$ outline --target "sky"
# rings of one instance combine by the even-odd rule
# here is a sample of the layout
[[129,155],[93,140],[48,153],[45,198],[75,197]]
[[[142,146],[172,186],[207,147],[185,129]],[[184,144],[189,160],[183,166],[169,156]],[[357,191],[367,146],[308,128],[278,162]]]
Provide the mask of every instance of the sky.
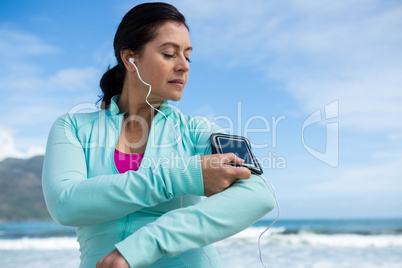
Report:
[[[281,208],[281,218],[389,218],[402,217],[402,63],[402,2],[395,0],[350,0],[346,1],[312,0],[273,1],[261,0],[244,1],[234,0],[178,0],[165,2],[173,4],[186,16],[190,29],[190,37],[193,48],[189,80],[178,108],[185,114],[207,117],[232,134],[246,136],[252,144],[253,150],[264,170],[265,177],[274,185]],[[116,65],[112,44],[115,32],[124,14],[141,1],[95,1],[3,0],[0,7],[0,160],[10,157],[25,158],[44,154],[48,132],[56,117],[70,111],[94,111],[100,94],[99,81],[107,67]],[[276,215],[274,210],[266,216],[273,219]]]

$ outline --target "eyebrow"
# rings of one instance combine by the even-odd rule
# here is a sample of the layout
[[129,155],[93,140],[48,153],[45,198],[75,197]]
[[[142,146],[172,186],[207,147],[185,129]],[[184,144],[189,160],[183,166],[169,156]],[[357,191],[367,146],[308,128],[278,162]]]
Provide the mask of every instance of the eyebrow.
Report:
[[[177,49],[181,48],[180,47],[179,45],[173,42],[167,42],[163,44],[159,47],[161,48],[167,46],[171,46]],[[191,51],[194,49],[191,46],[187,48],[186,47],[185,51]]]

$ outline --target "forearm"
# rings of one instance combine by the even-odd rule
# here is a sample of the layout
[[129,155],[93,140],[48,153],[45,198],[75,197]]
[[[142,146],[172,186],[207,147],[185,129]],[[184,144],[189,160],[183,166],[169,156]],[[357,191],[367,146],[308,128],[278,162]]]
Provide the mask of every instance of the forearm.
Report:
[[162,216],[154,222],[142,228],[116,246],[132,267],[142,267],[151,264],[164,254],[172,256],[192,249],[196,249],[226,238],[250,226],[267,213],[274,208],[274,201],[273,196],[270,190],[260,178],[253,175],[251,179],[245,180],[240,180],[222,193],[217,194],[193,206],[172,211]]
[[[45,200],[51,216],[60,224],[72,226],[81,226],[95,224],[119,218],[144,207],[150,207],[169,200],[174,197],[186,194],[200,195],[204,194],[201,169],[199,156],[192,156],[177,162],[177,166],[169,168],[164,168],[157,166],[150,168],[141,168],[136,172],[130,171],[123,174],[102,175],[88,178],[86,155],[82,146],[76,135],[76,129],[66,116],[58,118],[53,126],[49,135],[42,175],[42,183]],[[99,151],[99,162],[103,156],[104,151]],[[96,169],[96,165],[88,168]]]
[[44,195],[49,211],[54,219],[61,224],[72,226],[81,226],[94,224],[120,218],[144,207],[151,207],[163,202],[171,200],[172,198],[186,194],[203,195],[202,175],[196,163],[199,161],[195,155],[191,160],[195,166],[183,172],[178,169],[164,169],[160,168],[150,169],[142,169],[136,172],[130,171],[123,174],[108,175],[104,175],[91,178],[86,178],[82,176],[75,176],[71,173],[53,174],[44,167],[43,182]]

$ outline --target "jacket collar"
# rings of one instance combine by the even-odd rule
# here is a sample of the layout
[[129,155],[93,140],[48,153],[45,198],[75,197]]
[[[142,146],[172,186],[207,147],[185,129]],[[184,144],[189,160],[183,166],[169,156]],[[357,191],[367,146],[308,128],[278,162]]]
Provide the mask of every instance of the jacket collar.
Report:
[[[117,94],[111,98],[111,101],[109,109],[106,111],[112,116],[123,115],[126,113],[119,113],[119,108],[117,104],[118,101],[120,97],[120,94]],[[172,108],[171,108],[166,100],[164,100],[161,105],[158,109],[168,117],[172,114]],[[164,118],[164,116],[158,112],[155,117],[154,120],[158,121],[162,118]]]

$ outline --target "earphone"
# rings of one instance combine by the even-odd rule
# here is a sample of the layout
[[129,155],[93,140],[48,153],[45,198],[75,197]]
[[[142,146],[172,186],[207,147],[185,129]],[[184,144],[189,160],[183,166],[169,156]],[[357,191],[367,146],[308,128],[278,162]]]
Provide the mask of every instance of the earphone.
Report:
[[[183,159],[183,155],[181,151],[181,149],[179,145],[179,140],[178,135],[175,128],[178,124],[174,125],[169,121],[166,115],[158,109],[152,106],[148,101],[148,96],[150,95],[152,87],[151,85],[143,80],[140,75],[138,68],[135,63],[135,60],[132,56],[131,58],[130,56],[129,61],[135,68],[137,72],[138,77],[142,83],[148,86],[149,86],[149,90],[145,100],[150,107],[156,111],[160,112],[166,119],[166,120],[170,122],[174,131],[176,136],[176,141],[179,153],[182,159]],[[207,253],[203,252],[199,250],[193,249],[193,250],[201,253],[205,255],[209,261],[212,267],[215,268],[210,258]],[[181,206],[183,209],[183,198],[182,196],[180,197],[181,201]],[[177,109],[176,112],[178,113]]]
[[[179,145],[180,137],[177,133],[176,130],[177,123],[174,125],[170,122],[165,114],[161,111],[153,106],[148,102],[148,98],[151,92],[152,88],[151,84],[150,84],[146,82],[142,79],[137,66],[136,66],[134,57],[130,57],[129,60],[129,61],[135,68],[137,72],[138,77],[142,83],[148,86],[149,86],[149,90],[145,100],[148,105],[153,109],[158,112],[162,114],[166,119],[168,121],[172,124],[172,127],[175,133],[176,139],[176,143],[177,143],[180,156],[183,158],[183,153],[182,155],[181,149]],[[178,114],[177,108],[176,111]]]
[[[150,84],[145,82],[141,77],[138,69],[135,63],[135,58],[131,57],[130,56],[129,61],[135,68],[137,72],[138,77],[142,83],[148,86],[149,86],[149,90],[145,100],[150,107],[156,111],[160,112],[171,124],[176,136],[176,141],[179,153],[182,159],[183,155],[181,151],[181,147],[179,145],[179,136],[176,131],[175,127],[179,124],[177,121],[176,125],[173,125],[164,113],[158,109],[152,106],[148,101],[148,96],[150,95],[152,87]],[[278,201],[276,197],[276,195],[275,190],[273,186],[270,182],[260,175],[259,176],[261,180],[272,190],[276,203],[276,204],[278,211],[277,217],[275,219],[260,235],[258,239],[259,256],[261,264],[262,264],[264,268],[266,268],[266,267],[263,262],[262,257],[261,246],[260,241],[263,234],[270,229],[273,224],[277,221],[280,215],[280,209]],[[207,257],[212,267],[214,268],[214,266],[210,258],[207,253],[201,251],[196,249],[193,249],[193,250],[203,254]],[[181,195],[181,207],[183,207],[183,198]],[[176,112],[178,113],[177,109]]]
[[[152,106],[148,101],[148,96],[150,95],[152,87],[151,85],[143,80],[140,75],[138,68],[135,63],[135,60],[132,56],[131,58],[130,56],[129,61],[135,68],[137,72],[138,77],[142,83],[148,86],[149,86],[149,90],[145,100],[150,107],[156,111],[160,112],[166,119],[166,120],[170,122],[174,131],[176,136],[176,141],[179,153],[182,159],[183,159],[183,155],[181,151],[181,149],[179,145],[179,140],[178,135],[175,128],[178,124],[174,125],[169,121],[166,115],[158,109]],[[203,252],[199,250],[193,249],[193,250],[203,254],[206,256],[210,263],[213,268],[215,268],[210,258],[207,253]],[[180,197],[181,201],[181,206],[183,209],[183,198],[182,196]],[[177,108],[176,111],[178,113]]]
[[[135,64],[135,60],[132,56],[130,59],[129,57],[129,61],[136,69],[138,74],[139,76],[139,73],[138,69]],[[178,113],[178,102],[177,100],[176,107],[176,113]],[[139,77],[144,84],[146,84],[151,87],[151,86],[143,81],[142,80],[140,77],[140,75]],[[179,123],[178,121],[175,126],[174,124],[174,130],[176,127]],[[149,105],[148,101],[147,102]]]

